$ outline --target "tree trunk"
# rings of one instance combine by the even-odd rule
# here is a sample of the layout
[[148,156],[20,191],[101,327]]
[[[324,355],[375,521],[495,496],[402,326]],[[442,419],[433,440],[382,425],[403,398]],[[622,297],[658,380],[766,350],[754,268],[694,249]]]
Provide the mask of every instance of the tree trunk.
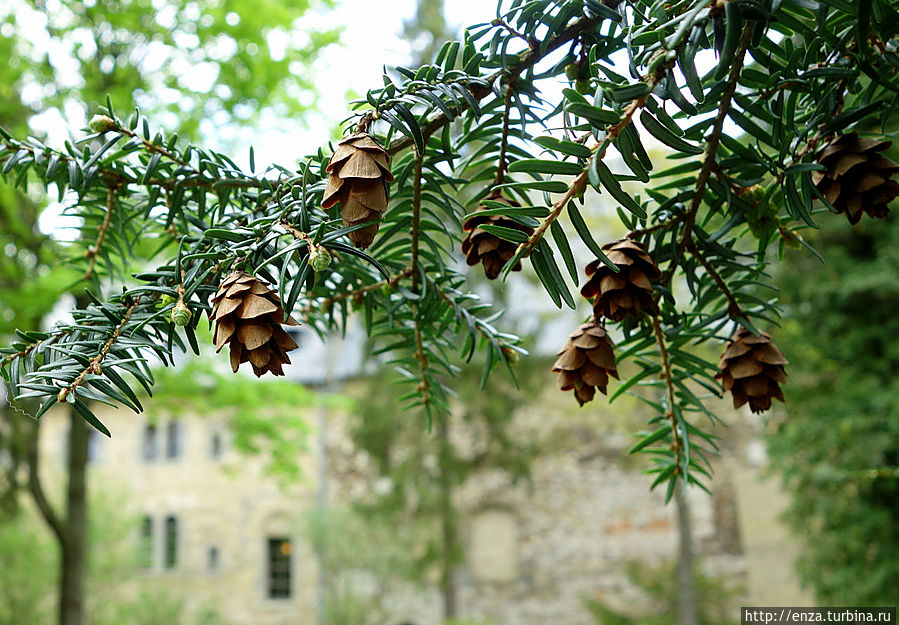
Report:
[[87,536],[86,470],[88,447],[88,426],[74,409],[70,408],[70,430],[68,442],[68,474],[69,478],[66,500],[66,514],[63,518],[53,508],[46,496],[40,478],[39,443],[39,424],[35,422],[29,443],[27,458],[29,473],[29,489],[36,506],[56,537],[60,550],[59,602],[58,625],[84,625],[84,619]]
[[60,608],[59,621],[60,625],[83,625],[84,618],[87,536],[87,500],[86,467],[87,463],[89,430],[85,421],[73,408],[70,412],[70,425],[68,471],[69,480],[66,505],[67,509],[66,524],[67,543],[62,550],[60,592]]
[[439,418],[437,432],[439,449],[438,456],[440,495],[440,509],[442,548],[441,590],[443,598],[444,621],[457,617],[457,591],[455,577],[455,571],[457,544],[457,531],[455,513],[452,501],[451,466],[451,450],[448,434],[447,416],[443,413]]
[[692,526],[689,505],[686,495],[686,484],[680,482],[675,489],[675,497],[679,536],[679,554],[677,570],[677,583],[678,593],[677,600],[679,625],[698,625],[697,600],[694,571],[694,553],[692,537]]

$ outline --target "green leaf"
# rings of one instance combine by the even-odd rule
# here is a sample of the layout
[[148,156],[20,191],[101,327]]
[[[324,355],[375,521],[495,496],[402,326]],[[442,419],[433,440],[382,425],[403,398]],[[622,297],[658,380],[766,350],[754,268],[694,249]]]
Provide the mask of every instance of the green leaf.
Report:
[[651,90],[650,86],[646,82],[641,82],[626,86],[613,88],[611,92],[613,100],[617,102],[626,102],[636,100],[649,94]]
[[704,151],[701,147],[691,144],[674,134],[664,125],[653,117],[648,111],[643,110],[640,116],[640,120],[646,130],[654,137],[666,145],[680,152],[690,154],[700,154]]
[[611,261],[604,253],[600,245],[596,243],[589,228],[583,218],[574,202],[569,202],[567,209],[570,221],[581,239],[590,250],[599,260],[616,273],[620,271],[616,264]]
[[722,49],[718,65],[714,75],[714,80],[720,80],[726,77],[735,61],[736,53],[739,43],[743,26],[743,21],[739,6],[737,2],[727,2],[724,7],[725,9],[725,35]]
[[601,159],[595,158],[592,162],[592,168],[602,185],[619,203],[624,208],[638,217],[642,219],[647,217],[646,211],[627,193],[623,190],[614,175],[602,161]]
[[533,141],[541,146],[550,150],[570,155],[576,156],[580,158],[589,158],[593,152],[583,144],[565,140],[561,140],[553,137],[537,137]]
[[149,161],[141,181],[141,183],[145,185],[151,180],[154,173],[160,162],[161,158],[161,154],[157,152],[154,152]]
[[234,229],[228,230],[220,228],[211,228],[204,231],[204,237],[209,238],[231,241],[232,242],[242,242],[254,236],[253,232],[241,229]]
[[499,202],[493,202],[485,200],[482,205],[492,207],[481,210],[477,210],[464,216],[463,221],[475,216],[515,215],[541,218],[546,217],[550,212],[548,208],[544,207],[518,207],[512,206]]
[[523,159],[510,164],[508,170],[513,173],[521,172],[528,173],[556,174],[563,175],[579,175],[583,170],[582,164],[562,161],[556,161],[537,159]]
[[396,103],[394,106],[394,110],[403,118],[412,133],[418,154],[424,154],[424,139],[419,125],[417,120],[410,110],[406,106],[401,103]]
[[96,417],[86,404],[76,397],[72,405],[74,408],[89,424],[102,433],[111,438],[111,434],[104,424]]
[[670,427],[666,425],[640,439],[628,452],[628,454],[634,454],[647,447],[653,443],[669,435],[671,431]]
[[544,191],[552,193],[564,193],[568,191],[569,185],[565,182],[561,180],[531,180],[531,181],[507,183],[495,186],[494,189],[520,189],[527,190]]
[[574,284],[577,285],[579,280],[578,268],[574,258],[566,235],[558,220],[551,221],[550,230],[553,238],[559,251],[562,256]]
[[483,224],[478,227],[484,231],[493,234],[501,239],[516,243],[524,243],[529,240],[529,236],[522,231],[495,225]]
[[566,110],[570,113],[586,119],[593,125],[597,127],[601,127],[618,122],[620,118],[619,114],[609,110],[604,109],[584,103],[567,103]]

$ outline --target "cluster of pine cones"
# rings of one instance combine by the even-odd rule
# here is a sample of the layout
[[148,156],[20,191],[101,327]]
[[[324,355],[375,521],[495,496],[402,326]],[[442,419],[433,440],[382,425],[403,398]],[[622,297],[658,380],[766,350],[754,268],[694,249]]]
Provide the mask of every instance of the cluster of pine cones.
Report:
[[[569,336],[552,368],[563,391],[572,390],[580,406],[593,399],[597,389],[605,395],[610,377],[618,378],[614,345],[603,324],[659,314],[652,283],[662,275],[642,242],[625,237],[602,247],[610,265],[597,259],[588,264],[581,294],[593,303],[593,317]],[[298,323],[284,311],[277,294],[249,273],[237,271],[226,276],[213,300],[211,320],[215,322],[214,342],[218,350],[228,343],[234,372],[244,362],[250,362],[255,375],[283,375],[282,365],[290,363],[287,352],[298,347],[281,325]],[[824,167],[811,175],[819,195],[854,225],[866,214],[877,219],[887,216],[889,202],[899,195],[899,184],[891,177],[899,171],[899,166],[881,154],[891,143],[848,134],[829,139],[816,155],[816,162]],[[375,139],[363,131],[341,139],[325,170],[329,175],[321,206],[327,210],[339,203],[344,226],[357,228],[347,234],[357,248],[366,249],[373,241],[388,203],[388,184],[394,180],[390,170],[390,155]],[[756,335],[741,327],[734,333],[720,359],[718,376],[724,389],[731,393],[735,409],[747,403],[754,413],[770,409],[772,399],[784,400],[780,385],[786,381],[785,358],[764,332]],[[474,215],[464,222],[462,251],[469,266],[481,264],[488,279],[495,279],[519,247],[483,227],[496,226],[533,236],[533,228],[505,215],[480,214],[489,208],[482,202]],[[521,205],[495,189],[486,199],[513,207]],[[520,261],[511,270],[520,271]]]
[[618,377],[613,343],[604,326],[604,320],[619,322],[630,316],[639,320],[644,314],[655,315],[659,311],[653,295],[652,281],[661,278],[660,271],[648,253],[643,243],[625,238],[602,246],[602,250],[616,270],[597,259],[588,264],[585,270],[587,280],[581,290],[582,295],[593,302],[593,317],[570,336],[560,351],[552,369],[558,376],[558,385],[562,391],[573,390],[575,398],[581,406],[593,399],[597,388],[603,395],[607,393],[608,376]]

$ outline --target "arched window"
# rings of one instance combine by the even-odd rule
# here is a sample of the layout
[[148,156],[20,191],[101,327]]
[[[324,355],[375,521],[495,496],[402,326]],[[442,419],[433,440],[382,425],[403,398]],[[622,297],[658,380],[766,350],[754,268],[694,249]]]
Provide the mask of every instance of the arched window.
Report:
[[148,424],[145,428],[143,433],[142,448],[142,456],[144,460],[150,462],[156,459],[158,454],[158,443],[157,428],[155,424]]
[[181,425],[178,421],[172,421],[168,423],[166,430],[166,458],[173,459],[180,457],[182,444],[181,437],[182,432]]
[[164,566],[168,569],[176,568],[178,557],[178,524],[177,519],[173,516],[168,516],[165,520],[164,531]]
[[139,565],[145,569],[151,569],[153,565],[154,546],[153,541],[153,520],[151,516],[145,515],[142,521],[140,530],[139,547]]
[[475,579],[480,582],[512,582],[519,577],[519,530],[517,518],[511,510],[488,508],[475,513],[471,520],[470,539],[468,551],[471,571]]

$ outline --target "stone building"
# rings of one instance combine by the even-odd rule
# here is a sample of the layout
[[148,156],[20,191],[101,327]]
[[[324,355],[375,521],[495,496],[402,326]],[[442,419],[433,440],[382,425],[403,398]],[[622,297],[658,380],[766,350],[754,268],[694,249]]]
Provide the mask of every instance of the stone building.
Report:
[[[337,507],[373,483],[368,459],[349,444],[342,415],[308,415],[319,426],[302,461],[303,480],[285,489],[265,474],[261,459],[243,456],[232,448],[226,415],[210,417],[156,413],[150,400],[143,415],[103,408],[97,413],[114,435],[110,441],[96,434],[90,444],[91,488],[116,487],[129,493],[122,512],[138,519],[135,539],[143,569],[140,579],[169,586],[188,599],[192,611],[211,604],[232,625],[316,625],[321,601],[317,554],[302,532],[302,516],[322,503]],[[569,398],[550,389],[545,401],[516,410],[517,434],[541,441],[546,452],[533,464],[531,481],[512,485],[503,474],[489,473],[473,477],[458,493],[468,558],[458,572],[459,604],[466,619],[497,625],[592,624],[582,600],[593,596],[624,610],[639,607],[643,597],[626,579],[625,564],[632,560],[655,564],[674,558],[677,546],[676,507],[664,504],[662,492],[651,492],[641,464],[625,455],[631,440],[609,406],[575,413]],[[711,497],[694,488],[689,495],[694,537],[705,571],[744,587],[746,605],[811,604],[798,588],[790,566],[795,547],[775,519],[784,502],[773,481],[760,481],[752,421],[739,420],[728,441]],[[440,597],[434,584],[400,587],[382,600],[392,624],[440,625]],[[62,413],[45,415],[41,443],[47,474],[60,470],[68,424]],[[322,362],[312,346],[305,357]],[[308,369],[300,359],[294,371]]]

